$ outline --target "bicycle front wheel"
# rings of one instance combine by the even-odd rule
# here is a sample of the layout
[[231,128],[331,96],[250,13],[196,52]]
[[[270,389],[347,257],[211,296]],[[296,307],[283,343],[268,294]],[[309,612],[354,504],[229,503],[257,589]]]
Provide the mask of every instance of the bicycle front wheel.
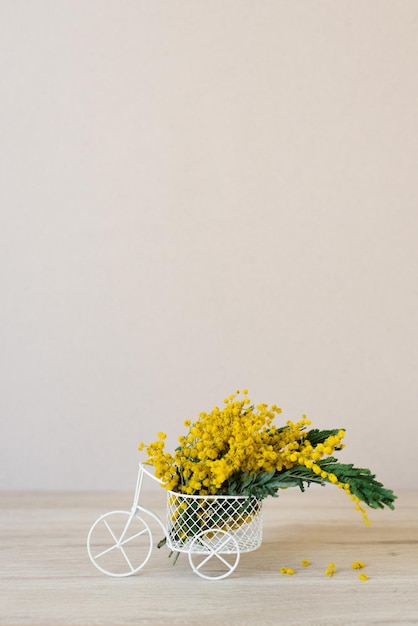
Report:
[[87,548],[90,559],[97,569],[107,575],[117,577],[131,576],[144,567],[150,558],[153,545],[152,534],[150,528],[143,518],[129,511],[112,511],[101,516],[95,521],[89,532],[87,540]]

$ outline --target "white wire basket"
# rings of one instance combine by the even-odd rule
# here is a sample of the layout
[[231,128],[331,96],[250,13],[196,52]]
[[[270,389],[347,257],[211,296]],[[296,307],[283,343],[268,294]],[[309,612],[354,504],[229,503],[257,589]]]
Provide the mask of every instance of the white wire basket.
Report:
[[167,491],[167,517],[166,521],[167,535],[167,544],[172,551],[207,554],[213,550],[219,551],[222,545],[222,554],[234,554],[238,552],[248,552],[256,549],[261,545],[262,537],[262,502],[255,497],[239,496],[193,496]]

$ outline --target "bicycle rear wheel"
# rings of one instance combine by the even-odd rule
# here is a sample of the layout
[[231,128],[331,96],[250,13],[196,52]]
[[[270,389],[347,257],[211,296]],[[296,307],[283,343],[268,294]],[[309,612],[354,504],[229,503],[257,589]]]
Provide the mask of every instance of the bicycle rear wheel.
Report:
[[210,530],[206,530],[196,535],[190,545],[189,552],[189,562],[194,573],[203,578],[210,580],[217,580],[225,578],[231,574],[236,568],[240,559],[240,551],[238,543],[232,533],[219,529],[214,529]]

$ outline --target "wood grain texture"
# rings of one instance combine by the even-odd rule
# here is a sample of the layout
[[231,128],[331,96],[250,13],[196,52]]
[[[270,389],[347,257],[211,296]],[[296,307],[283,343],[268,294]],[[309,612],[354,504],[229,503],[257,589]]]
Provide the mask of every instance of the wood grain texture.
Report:
[[[132,494],[118,493],[10,493],[1,495],[0,527],[1,547],[0,578],[0,624],[6,626],[57,626],[188,625],[261,626],[270,624],[292,626],[357,626],[376,625],[405,626],[418,623],[418,493],[400,493],[395,511],[370,511],[371,525],[366,528],[349,499],[339,490],[330,487],[323,489],[310,488],[304,495],[295,489],[283,492],[280,498],[265,500],[263,542],[258,550],[242,555],[237,569],[226,580],[204,581],[192,572],[186,555],[181,555],[175,567],[168,557],[168,548],[154,549],[150,560],[143,570],[131,577],[119,579],[104,576],[93,567],[86,553],[86,536],[93,521],[102,513],[119,508],[130,509]],[[157,487],[143,494],[144,503],[164,518],[165,493]],[[350,563],[364,560],[369,580],[362,582]],[[330,561],[335,563],[336,573],[331,579],[323,574]],[[294,576],[280,574],[281,566],[294,568]],[[309,559],[310,567],[302,567],[301,559]],[[155,541],[161,539],[161,531],[155,528]]]

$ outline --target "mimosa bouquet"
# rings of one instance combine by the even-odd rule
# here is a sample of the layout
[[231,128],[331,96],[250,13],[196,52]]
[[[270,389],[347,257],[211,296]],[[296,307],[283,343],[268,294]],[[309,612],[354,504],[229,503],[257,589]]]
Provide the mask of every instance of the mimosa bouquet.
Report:
[[204,496],[228,495],[256,497],[259,501],[268,496],[277,496],[280,488],[299,487],[302,492],[313,483],[322,484],[331,483],[349,495],[362,515],[365,523],[369,523],[363,504],[373,508],[394,508],[395,494],[378,482],[370,470],[339,462],[334,454],[343,448],[344,429],[323,430],[309,427],[311,423],[304,415],[296,424],[290,420],[280,426],[275,425],[274,420],[282,411],[278,406],[265,404],[253,405],[245,389],[241,395],[239,391],[225,399],[223,408],[216,407],[209,413],[202,412],[194,422],[184,421],[187,433],[179,437],[179,445],[172,454],[165,451],[165,433],[158,432],[158,440],[146,446],[142,442],[138,449],[146,448],[147,464],[154,466],[156,477],[162,480],[166,489],[175,493]]

